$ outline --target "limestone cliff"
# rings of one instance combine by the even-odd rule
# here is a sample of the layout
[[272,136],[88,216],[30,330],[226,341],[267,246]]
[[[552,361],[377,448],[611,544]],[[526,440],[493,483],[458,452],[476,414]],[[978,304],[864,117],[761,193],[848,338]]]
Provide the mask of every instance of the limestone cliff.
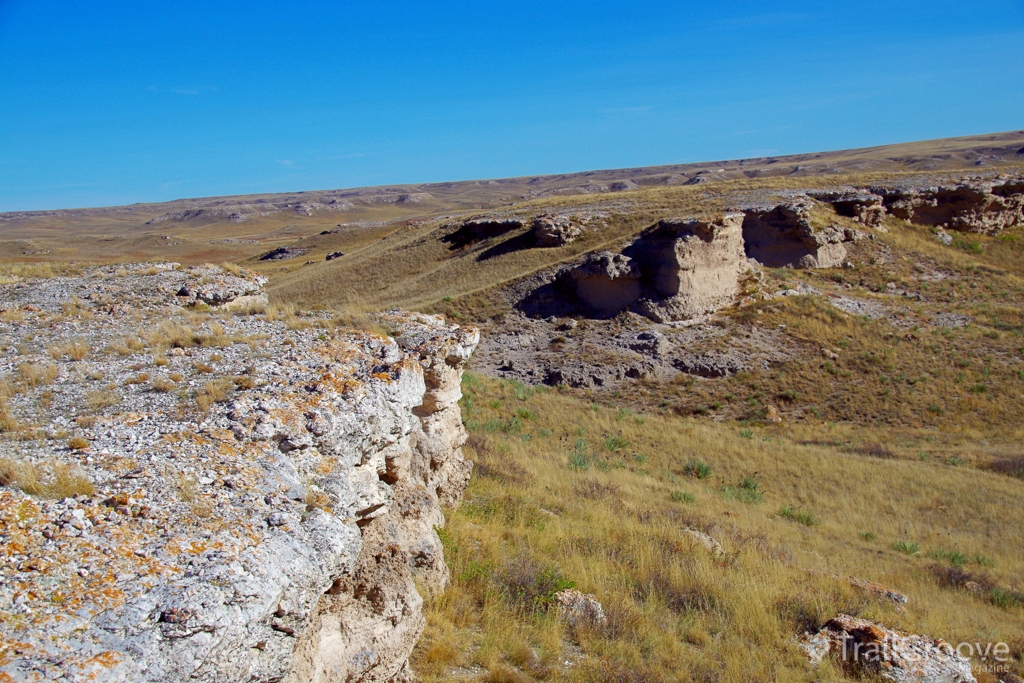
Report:
[[[186,269],[167,265],[96,269],[77,275],[0,286],[0,341],[7,350],[2,369],[14,390],[2,407],[5,419],[0,446],[0,555],[0,673],[15,680],[124,681],[384,681],[409,679],[408,657],[425,623],[415,582],[431,590],[443,587],[448,577],[435,528],[445,523],[440,505],[457,503],[472,469],[460,451],[465,437],[457,405],[462,368],[480,339],[476,330],[447,325],[438,317],[395,312],[380,319],[392,336],[342,329],[323,314],[253,313],[261,279],[243,271],[235,276],[212,267]],[[229,314],[204,302],[230,303],[251,296]]]

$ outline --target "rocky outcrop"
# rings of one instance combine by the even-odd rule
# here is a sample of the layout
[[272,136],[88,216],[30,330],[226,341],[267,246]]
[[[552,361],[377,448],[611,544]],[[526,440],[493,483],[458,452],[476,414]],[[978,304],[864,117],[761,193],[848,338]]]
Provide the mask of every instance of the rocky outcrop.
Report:
[[288,247],[282,246],[265,253],[260,256],[260,261],[275,260],[285,260],[298,257],[304,255],[309,251],[307,248],[295,247]]
[[620,253],[603,251],[591,254],[578,266],[567,271],[562,277],[593,316],[607,317],[625,310],[633,310],[657,322],[684,320],[715,311],[734,302],[738,293],[740,278],[749,268],[743,249],[741,232],[742,214],[729,214],[708,220],[665,219],[639,236]]
[[574,589],[564,589],[554,595],[558,618],[570,628],[574,629],[587,628],[593,629],[602,627],[607,624],[607,618],[602,605],[593,594],[586,594]]
[[898,683],[976,683],[970,663],[943,640],[891,630],[871,621],[842,614],[830,620],[818,633],[801,635],[799,645],[813,665],[817,666],[825,657],[832,656],[841,668],[855,675],[872,675]]
[[909,600],[908,596],[904,594],[874,582],[868,581],[851,576],[847,577],[847,581],[853,586],[862,590],[880,599],[886,600],[897,606],[897,608],[907,604]]
[[523,221],[517,218],[478,218],[465,221],[457,230],[442,237],[442,241],[451,244],[451,250],[467,248],[484,240],[500,236],[523,227]]
[[537,246],[546,248],[562,246],[572,242],[582,234],[580,222],[572,217],[547,214],[534,218],[532,227]]
[[[0,458],[38,473],[41,484],[31,488],[12,475],[0,489],[0,531],[6,570],[0,578],[0,638],[18,646],[0,661],[0,678],[112,681],[383,681],[413,679],[406,662],[424,624],[417,582],[429,591],[442,588],[448,579],[436,528],[444,524],[441,505],[457,503],[472,468],[460,451],[465,438],[457,404],[462,368],[480,339],[476,330],[446,325],[442,318],[393,312],[381,320],[402,340],[332,327],[327,317],[292,320],[288,325],[256,315],[228,316],[186,311],[174,293],[201,288],[204,269],[99,268],[79,276],[0,286],[5,306],[23,312],[21,323],[0,323],[0,340],[5,346],[21,344],[26,335],[43,335],[55,347],[88,338],[87,351],[56,361],[52,387],[24,385],[7,408],[26,434],[5,432],[0,439]],[[41,349],[24,353],[16,362],[43,365],[56,356]],[[42,390],[51,392],[51,402],[37,400]],[[243,270],[239,279],[258,281]]]
[[847,253],[843,243],[855,241],[862,237],[862,233],[833,224],[816,229],[812,213],[816,207],[814,201],[807,197],[798,197],[792,201],[772,207],[746,209],[742,228],[746,254],[760,263],[769,267],[828,268],[840,266],[845,262]]
[[638,304],[638,311],[657,322],[682,320],[713,312],[734,303],[739,292],[739,280],[749,267],[743,249],[742,214],[728,214],[709,220],[664,220],[642,235],[624,251],[639,264],[648,296]]
[[[191,277],[186,278],[186,282],[176,292],[180,304],[186,306],[201,304],[231,308],[238,308],[245,305],[266,304],[267,300],[263,288],[267,281],[266,277],[250,271],[235,274],[215,266],[207,265],[192,268],[188,271]],[[149,268],[158,270],[178,267],[177,263],[153,265]]]
[[814,193],[810,195],[816,200],[830,204],[838,215],[848,217],[869,227],[876,227],[881,224],[886,212],[882,196],[867,191],[839,191],[835,192]]
[[1024,225],[1024,179],[1017,178],[1008,180],[970,181],[931,186],[908,185],[872,188],[873,193],[881,196],[887,211],[896,217],[921,225],[936,226],[960,231],[993,234],[1010,227]]
[[606,251],[602,251],[588,255],[582,263],[568,272],[565,277],[572,287],[580,301],[596,316],[608,317],[628,308],[641,297],[641,273],[639,267],[632,259],[625,255]]

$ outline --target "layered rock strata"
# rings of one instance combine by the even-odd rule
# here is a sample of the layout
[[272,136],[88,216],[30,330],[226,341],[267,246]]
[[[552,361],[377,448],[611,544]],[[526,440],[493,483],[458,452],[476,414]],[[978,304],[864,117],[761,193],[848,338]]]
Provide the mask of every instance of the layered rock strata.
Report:
[[650,296],[639,303],[639,312],[658,322],[688,319],[712,312],[734,303],[739,293],[740,278],[750,268],[744,253],[742,230],[743,214],[728,214],[709,220],[663,220],[633,243],[626,251],[640,266]]
[[667,219],[660,222],[640,235],[620,253],[603,251],[588,255],[583,262],[562,274],[561,279],[592,314],[606,317],[631,309],[658,322],[682,320],[712,312],[733,303],[739,291],[739,280],[749,267],[743,248],[741,228],[743,214],[728,214],[708,220]]
[[1024,179],[1019,178],[1014,180],[978,182],[962,182],[923,187],[912,185],[872,188],[873,193],[880,196],[888,212],[894,216],[920,225],[935,226],[966,232],[996,234],[1007,228],[1024,225]]
[[746,254],[763,265],[774,267],[817,268],[830,268],[840,266],[846,261],[847,252],[844,243],[855,241],[861,237],[859,232],[833,224],[815,228],[812,213],[815,208],[815,201],[807,197],[798,197],[789,202],[775,206],[746,210],[742,230]]
[[0,286],[0,341],[9,351],[2,369],[16,391],[4,406],[5,424],[0,443],[0,555],[0,676],[15,680],[122,681],[411,681],[407,659],[425,623],[415,581],[432,591],[444,586],[448,575],[436,529],[445,522],[440,505],[457,503],[472,468],[462,457],[463,432],[457,404],[462,367],[480,339],[476,330],[446,325],[440,317],[393,313],[380,320],[399,339],[334,327],[329,318],[313,315],[282,321],[181,306],[198,300],[187,294],[228,276],[260,285],[257,276],[161,266],[94,269],[80,275]]

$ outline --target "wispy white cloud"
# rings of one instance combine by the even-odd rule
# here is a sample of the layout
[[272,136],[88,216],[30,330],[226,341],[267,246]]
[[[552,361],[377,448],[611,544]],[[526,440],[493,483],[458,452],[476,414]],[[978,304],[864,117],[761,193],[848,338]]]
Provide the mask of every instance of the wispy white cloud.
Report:
[[287,159],[279,159],[275,162],[287,168],[297,168],[293,160]]

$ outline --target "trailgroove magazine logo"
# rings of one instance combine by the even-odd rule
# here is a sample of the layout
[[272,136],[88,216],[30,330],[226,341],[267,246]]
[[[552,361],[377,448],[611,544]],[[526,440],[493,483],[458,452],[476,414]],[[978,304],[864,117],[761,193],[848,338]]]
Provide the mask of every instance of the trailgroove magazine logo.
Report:
[[914,643],[912,647],[903,643],[896,647],[890,638],[865,642],[846,637],[842,642],[841,659],[845,662],[876,663],[887,661],[900,661],[906,663],[922,663],[933,659],[938,655],[952,658],[958,656],[971,662],[975,667],[974,660],[981,660],[983,666],[989,666],[989,661],[1003,664],[1010,661],[1011,648],[1007,642],[964,642],[954,645],[941,640]]

